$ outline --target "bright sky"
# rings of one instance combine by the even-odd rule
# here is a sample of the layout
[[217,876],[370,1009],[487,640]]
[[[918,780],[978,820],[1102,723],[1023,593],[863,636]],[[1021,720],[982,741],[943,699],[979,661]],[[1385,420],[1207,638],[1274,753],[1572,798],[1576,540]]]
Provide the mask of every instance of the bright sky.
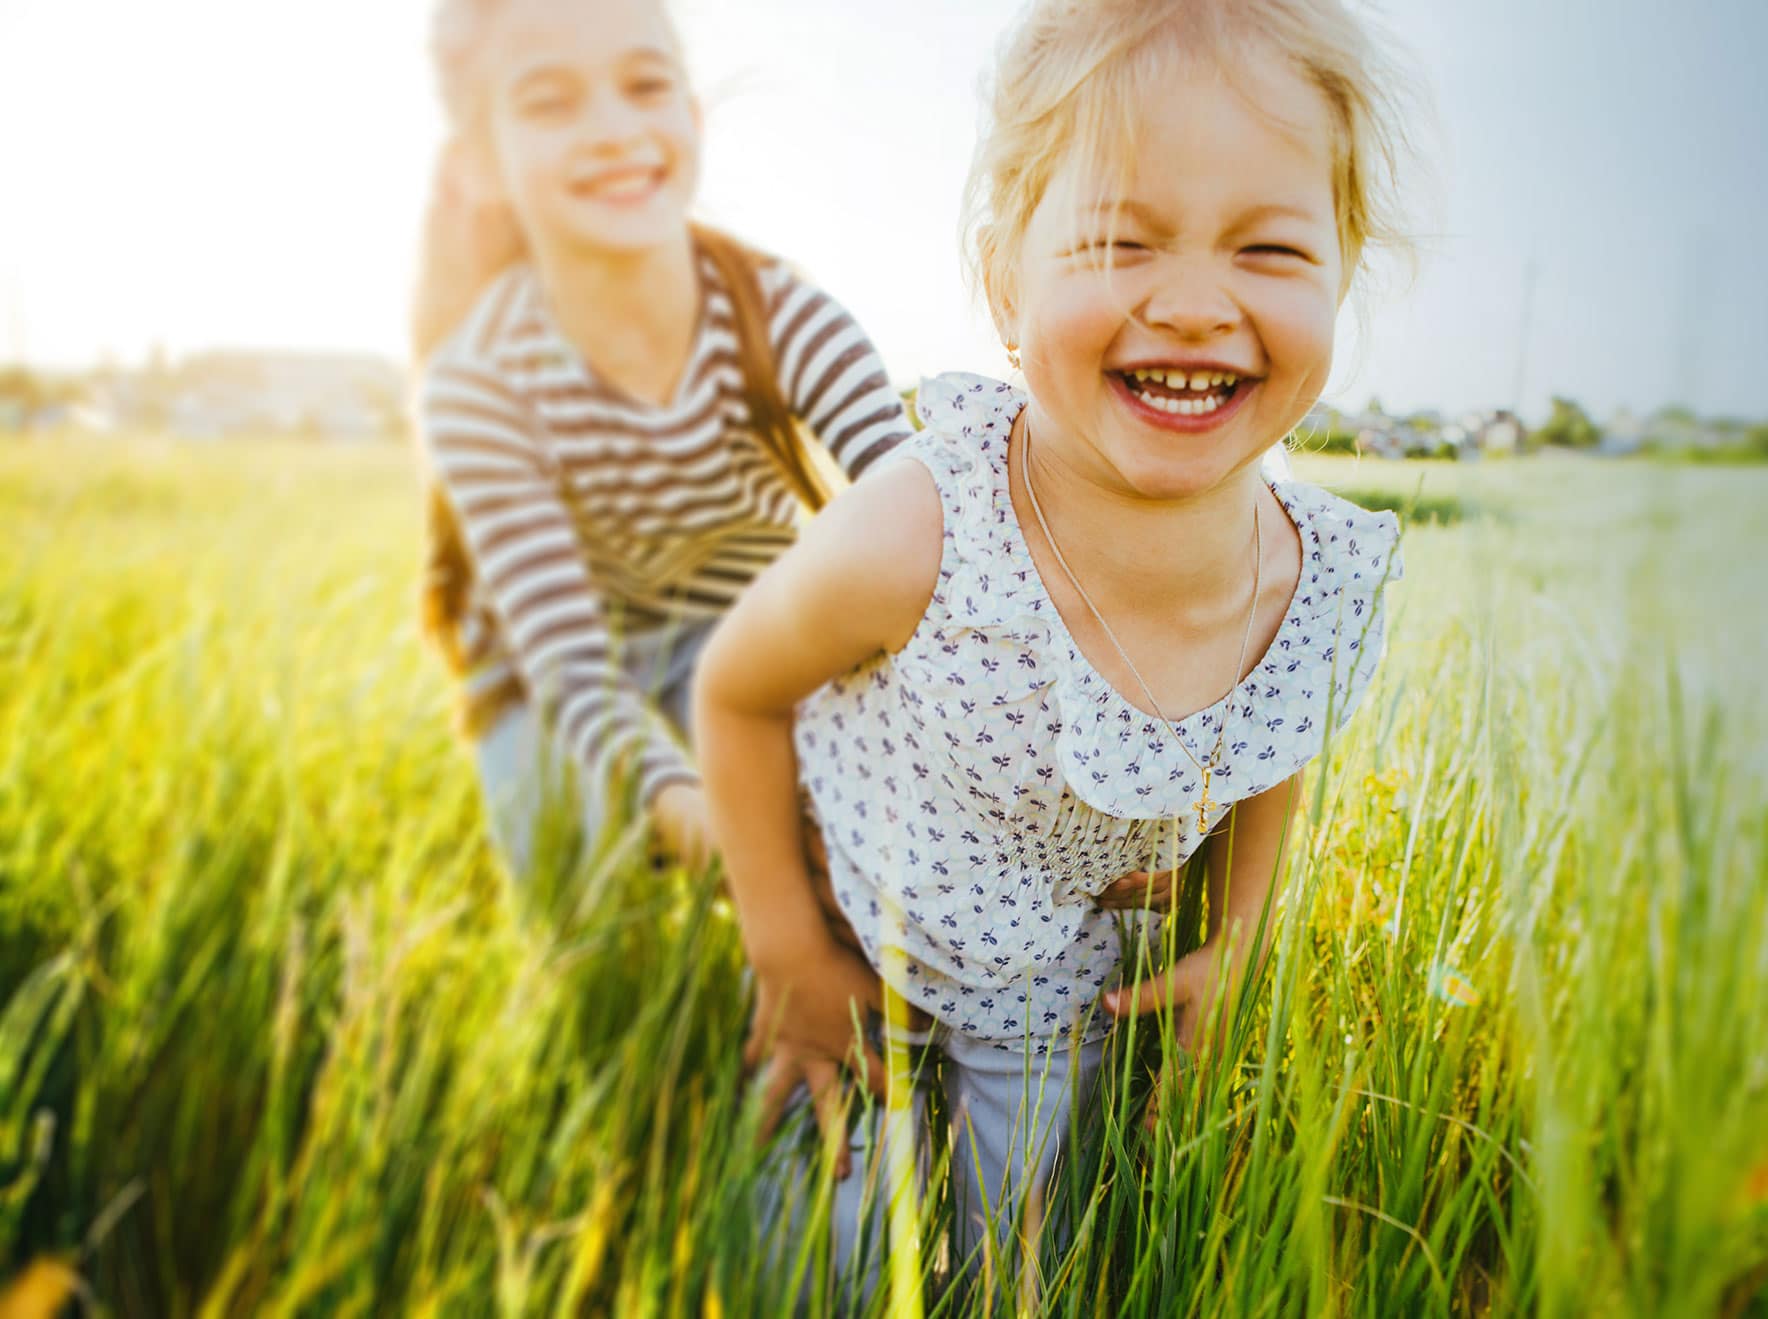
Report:
[[[429,0],[316,0],[275,6],[214,0],[0,0],[0,358],[67,364],[236,344],[401,351],[423,191],[441,128],[424,49]],[[1761,92],[1768,8],[1761,0],[1692,0],[1669,11],[1656,0],[1390,0],[1389,19],[1415,51],[1437,99],[1439,197],[1420,281],[1378,303],[1368,344],[1345,345],[1329,396],[1359,405],[1373,392],[1392,408],[1508,403],[1516,393],[1526,267],[1539,272],[1521,389],[1526,414],[1541,415],[1549,390],[1575,395],[1599,414],[1687,399],[1704,411],[1768,416],[1768,115]],[[956,252],[958,200],[977,121],[976,84],[1016,0],[680,0],[678,9],[711,118],[702,214],[792,258],[858,313],[900,380],[954,367],[1000,371],[1003,358],[962,284]]]

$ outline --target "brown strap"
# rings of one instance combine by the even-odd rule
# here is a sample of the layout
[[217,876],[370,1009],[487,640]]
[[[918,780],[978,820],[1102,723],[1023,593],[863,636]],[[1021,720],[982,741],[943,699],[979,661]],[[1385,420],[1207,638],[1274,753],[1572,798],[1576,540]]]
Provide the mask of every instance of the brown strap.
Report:
[[764,257],[719,231],[696,225],[694,238],[714,263],[730,294],[752,426],[763,448],[774,461],[796,495],[812,512],[823,508],[831,494],[810,461],[801,428],[779,386],[777,364],[773,354],[768,310],[757,272]]

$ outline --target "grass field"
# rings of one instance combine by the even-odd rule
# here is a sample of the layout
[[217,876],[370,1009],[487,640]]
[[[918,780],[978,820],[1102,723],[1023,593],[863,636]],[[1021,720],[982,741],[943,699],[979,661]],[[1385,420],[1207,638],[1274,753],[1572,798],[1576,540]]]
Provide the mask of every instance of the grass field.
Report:
[[[122,1315],[772,1314],[787,1284],[749,1207],[754,1163],[735,1056],[744,1023],[733,925],[700,883],[631,866],[585,876],[554,920],[519,920],[483,839],[470,763],[447,729],[447,687],[413,629],[416,502],[404,454],[303,448],[48,447],[0,440],[0,1276],[57,1260],[78,1275],[97,1312]],[[1540,460],[1468,468],[1313,460],[1302,472],[1373,503],[1415,504],[1382,684],[1314,782],[1268,985],[1235,1058],[1144,1140],[1115,1079],[1090,1120],[1103,1139],[1050,1218],[1071,1228],[1073,1248],[1043,1254],[1040,1311],[1061,1315],[1768,1314],[1768,816],[1760,573],[1768,472]],[[996,1290],[1000,1313],[1032,1294],[1012,1281]]]

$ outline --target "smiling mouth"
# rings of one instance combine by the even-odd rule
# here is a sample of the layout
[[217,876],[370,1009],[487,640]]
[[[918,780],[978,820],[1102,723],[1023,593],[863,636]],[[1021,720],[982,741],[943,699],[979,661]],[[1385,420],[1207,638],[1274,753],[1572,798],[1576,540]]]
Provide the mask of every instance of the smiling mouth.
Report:
[[574,180],[569,186],[570,194],[579,199],[605,203],[626,204],[645,200],[661,189],[668,173],[663,167],[621,169]]
[[1219,412],[1255,380],[1231,372],[1217,371],[1183,371],[1160,369],[1136,369],[1112,373],[1136,399],[1151,408],[1174,416],[1203,417]]

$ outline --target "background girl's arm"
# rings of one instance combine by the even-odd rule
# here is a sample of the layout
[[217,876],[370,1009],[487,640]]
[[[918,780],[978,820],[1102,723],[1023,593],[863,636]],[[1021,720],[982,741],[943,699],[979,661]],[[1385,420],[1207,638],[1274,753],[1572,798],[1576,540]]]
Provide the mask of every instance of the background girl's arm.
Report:
[[538,446],[539,431],[519,399],[485,366],[439,358],[425,371],[420,410],[423,439],[433,471],[454,510],[479,580],[483,583],[530,700],[551,703],[554,735],[593,785],[604,791],[623,768],[636,772],[641,801],[649,808],[669,785],[697,783],[697,774],[661,719],[610,653],[609,627],[602,599],[586,568],[571,517]]
[[769,303],[769,324],[781,392],[795,414],[814,432],[849,477],[856,479],[881,457],[914,432],[900,397],[891,385],[880,355],[852,316],[826,293],[794,276],[783,267],[776,267]]

